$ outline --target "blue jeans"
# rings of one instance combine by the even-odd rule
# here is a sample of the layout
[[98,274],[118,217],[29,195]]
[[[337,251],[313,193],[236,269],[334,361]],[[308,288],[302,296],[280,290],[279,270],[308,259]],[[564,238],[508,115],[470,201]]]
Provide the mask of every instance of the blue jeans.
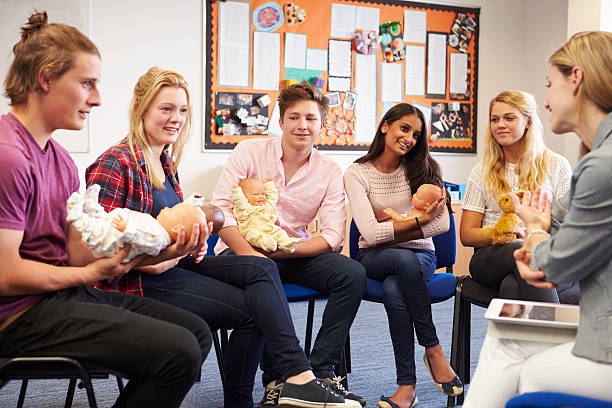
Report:
[[224,359],[226,382],[224,391],[225,407],[253,407],[252,393],[255,375],[262,351],[265,336],[267,344],[271,345],[274,358],[281,368],[281,376],[285,378],[311,369],[296,336],[287,302],[275,264],[270,259],[247,256],[224,256],[220,257],[207,257],[198,265],[191,258],[184,259],[175,267],[159,275],[142,274],[144,296],[152,297],[188,310],[200,316],[212,327],[233,329]]
[[368,277],[383,282],[382,289],[384,304],[387,314],[396,363],[397,381],[399,385],[416,385],[416,370],[414,356],[414,330],[421,346],[428,348],[439,344],[432,318],[431,303],[427,282],[432,278],[436,268],[436,259],[434,251],[402,248],[388,248],[373,247],[360,249],[357,259],[365,266]]

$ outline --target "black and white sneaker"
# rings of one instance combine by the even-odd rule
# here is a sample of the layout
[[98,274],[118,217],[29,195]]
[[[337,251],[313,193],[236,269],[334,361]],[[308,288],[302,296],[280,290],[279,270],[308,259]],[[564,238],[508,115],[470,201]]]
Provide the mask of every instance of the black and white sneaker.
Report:
[[347,400],[338,393],[326,382],[320,379],[314,379],[307,383],[301,385],[285,383],[281,391],[278,403],[280,407],[331,408],[361,408],[361,406],[357,401],[351,400]]
[[340,377],[336,375],[333,371],[329,371],[328,377],[322,379],[325,381],[330,385],[331,385],[334,390],[348,400],[353,400],[358,402],[362,407],[366,407],[366,400],[362,397],[355,394],[349,391],[343,386],[342,381],[345,377]]
[[276,381],[272,381],[266,385],[263,397],[257,406],[257,408],[274,408],[278,407],[279,395],[283,387],[284,383],[280,383]]

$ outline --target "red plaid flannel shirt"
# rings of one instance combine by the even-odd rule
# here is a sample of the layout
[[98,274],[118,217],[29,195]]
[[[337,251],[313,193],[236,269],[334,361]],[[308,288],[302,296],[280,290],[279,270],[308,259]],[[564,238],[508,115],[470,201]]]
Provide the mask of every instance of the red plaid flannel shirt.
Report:
[[[87,186],[97,184],[101,186],[99,200],[104,209],[108,212],[116,208],[126,208],[140,212],[150,213],[153,205],[152,185],[147,175],[142,149],[138,145],[134,146],[135,158],[125,140],[118,144],[111,147],[86,169],[86,180]],[[127,274],[110,282],[106,280],[97,282],[91,286],[101,289],[143,296],[140,272],[133,270]],[[164,149],[161,160],[165,173],[181,200],[184,198],[179,184],[178,175],[172,173],[171,160],[168,152]]]

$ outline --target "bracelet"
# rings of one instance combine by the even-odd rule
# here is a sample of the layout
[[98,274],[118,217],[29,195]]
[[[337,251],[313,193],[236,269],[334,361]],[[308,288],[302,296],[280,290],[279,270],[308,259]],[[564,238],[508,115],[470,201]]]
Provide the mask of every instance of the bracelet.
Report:
[[550,233],[542,229],[535,229],[530,232],[529,233],[526,238],[525,241],[529,241],[532,235],[535,234],[540,233],[538,234],[543,234],[549,238],[551,237]]
[[420,231],[422,229],[420,223],[417,216],[416,218],[415,216],[416,225]]

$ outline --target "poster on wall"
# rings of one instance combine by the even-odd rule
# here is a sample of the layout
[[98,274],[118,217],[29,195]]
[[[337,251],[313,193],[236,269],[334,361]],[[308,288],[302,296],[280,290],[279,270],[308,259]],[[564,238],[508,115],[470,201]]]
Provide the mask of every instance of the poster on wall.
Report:
[[[398,103],[417,103],[430,117],[430,147],[433,152],[476,153],[476,122],[479,24],[480,9],[456,6],[395,0],[313,0],[287,3],[271,0],[243,0],[224,7],[221,2],[206,2],[204,13],[204,54],[203,149],[231,149],[240,141],[255,137],[267,137],[278,132],[274,124],[266,126],[266,120],[272,115],[279,93],[286,87],[301,81],[308,81],[329,99],[330,107],[323,131],[315,143],[316,149],[338,151],[363,151],[368,149],[382,115],[391,106]],[[237,7],[241,19],[230,18],[223,9]],[[254,99],[240,108],[239,94],[244,101],[248,94]],[[230,55],[243,55],[239,63],[233,64]],[[219,81],[220,75],[233,81]]]

